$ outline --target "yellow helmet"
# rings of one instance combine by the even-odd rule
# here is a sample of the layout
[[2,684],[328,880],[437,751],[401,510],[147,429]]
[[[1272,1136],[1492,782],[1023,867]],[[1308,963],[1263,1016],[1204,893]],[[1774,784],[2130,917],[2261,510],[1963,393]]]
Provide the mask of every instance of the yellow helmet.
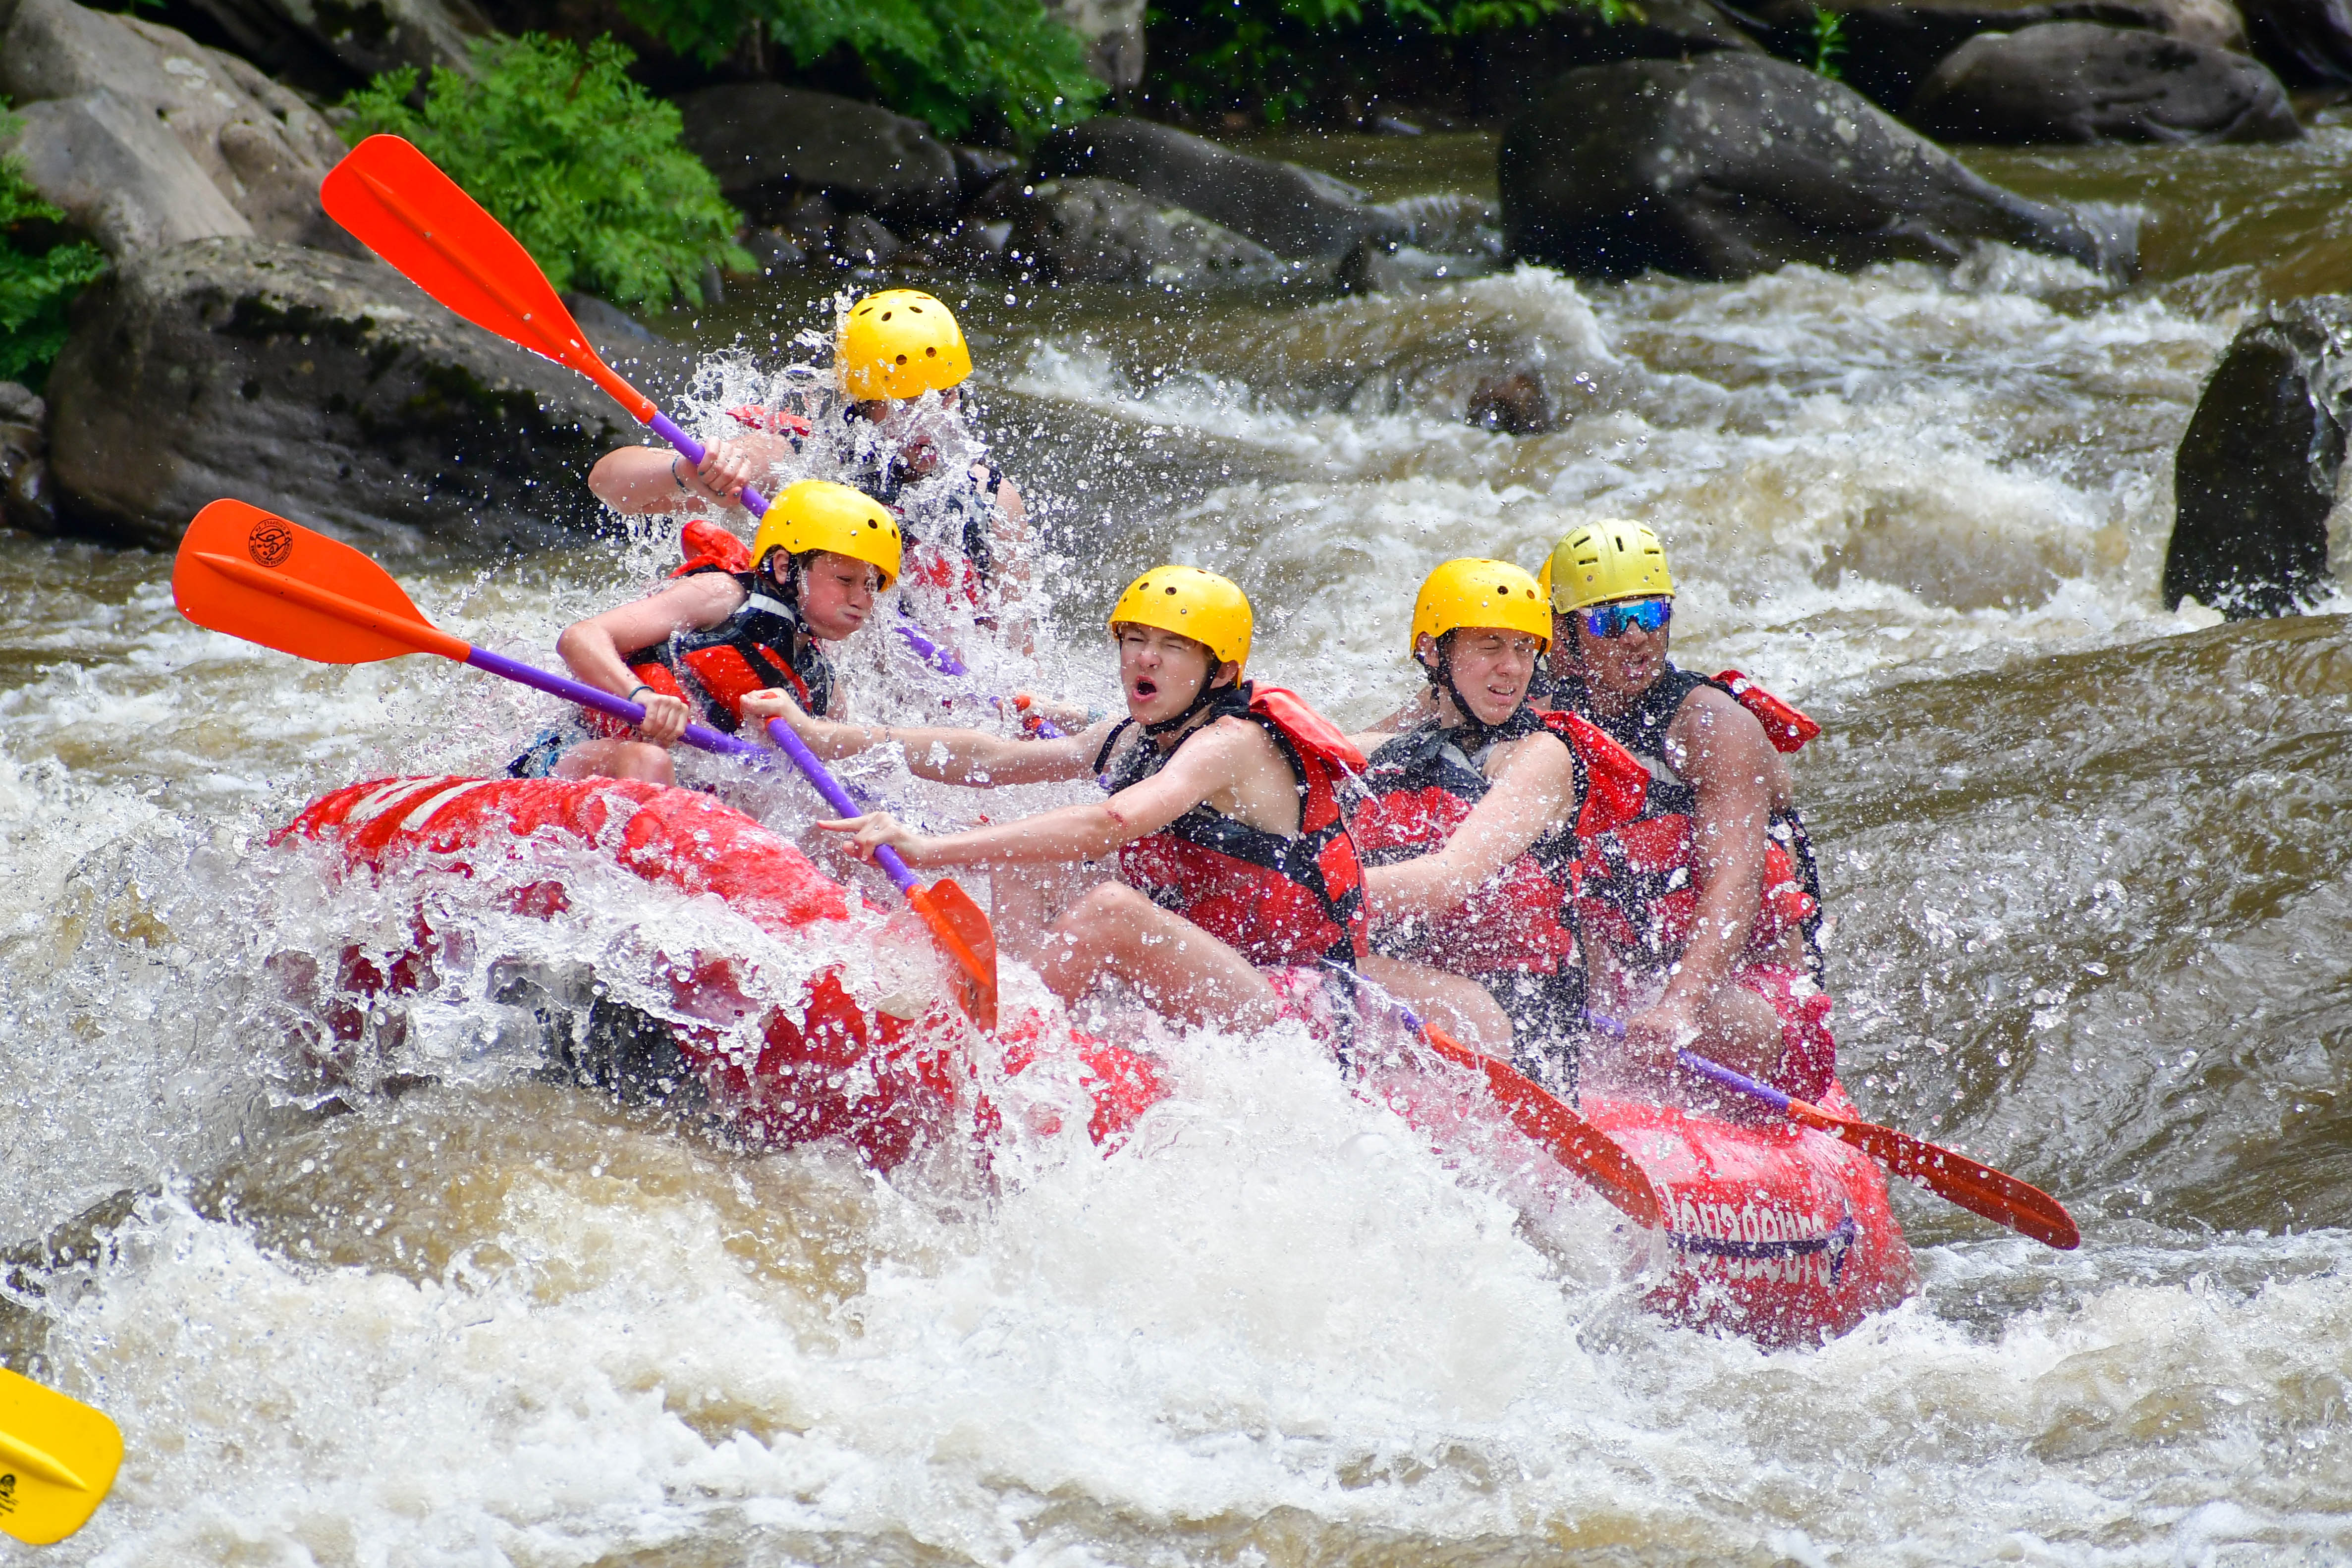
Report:
[[872,564],[880,571],[886,590],[898,579],[901,566],[901,538],[898,524],[887,507],[854,487],[829,481],[804,478],[787,486],[771,504],[761,521],[750,550],[755,568],[763,564],[771,550],[780,548],[794,557],[812,549],[838,553]]
[[1413,652],[1422,634],[1436,638],[1461,628],[1511,630],[1534,635],[1541,647],[1548,647],[1553,627],[1549,598],[1533,577],[1513,564],[1489,559],[1466,558],[1444,562],[1424,580],[1415,603],[1408,652]]
[[965,339],[950,310],[932,295],[915,289],[894,289],[870,295],[853,306],[837,336],[835,361],[846,396],[854,401],[912,398],[957,386],[971,373],[971,361]]
[[1245,667],[1252,642],[1255,617],[1244,593],[1228,579],[1195,568],[1171,565],[1157,568],[1136,580],[1125,590],[1108,618],[1111,627],[1129,623],[1168,631],[1204,643],[1218,660]]
[[1547,558],[1538,580],[1554,610],[1563,612],[1610,601],[1658,596],[1672,597],[1675,592],[1662,546],[1654,530],[1633,522],[1612,519],[1580,527],[1563,538]]

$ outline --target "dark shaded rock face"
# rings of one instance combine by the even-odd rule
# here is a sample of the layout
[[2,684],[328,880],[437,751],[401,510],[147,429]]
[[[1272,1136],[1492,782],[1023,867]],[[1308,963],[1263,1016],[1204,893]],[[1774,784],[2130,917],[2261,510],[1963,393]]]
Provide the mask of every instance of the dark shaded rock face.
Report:
[[2288,84],[2295,86],[2334,86],[2352,84],[2352,0],[2240,0],[2251,47],[2255,56]]
[[2149,33],[2079,23],[2056,23],[1972,38],[1943,61],[1916,93],[1904,117],[1916,128],[1942,141],[1991,142],[2189,141],[2273,141],[2296,139],[2303,133],[2277,79],[2258,62],[2212,47]]
[[467,40],[488,35],[490,25],[470,0],[175,0],[175,8],[192,13],[240,54],[276,76],[289,77],[320,91],[360,85],[374,74],[405,66],[468,69]]
[[1010,204],[1012,229],[1003,251],[1007,264],[1053,280],[1128,284],[1184,284],[1266,276],[1282,268],[1281,258],[1251,240],[1187,211],[1156,200],[1131,186],[1104,179],[1069,179],[1040,183]]
[[1508,114],[1567,69],[1633,58],[1684,59],[1721,49],[1756,53],[1761,47],[1740,19],[1710,0],[1646,0],[1612,24],[1581,6],[1566,7],[1534,27],[1480,35],[1480,98],[1490,110]]
[[1108,115],[1053,133],[1037,147],[1028,170],[1033,182],[1092,177],[1119,182],[1169,204],[1188,209],[1286,257],[1337,258],[1369,234],[1388,234],[1397,220],[1349,185],[1294,164],[1242,154],[1167,125]]
[[[1918,88],[1944,59],[1972,38],[1987,33],[2008,33],[2056,22],[2084,22],[2168,33],[2193,26],[2193,40],[2221,46],[2224,38],[2210,18],[2183,16],[2177,29],[2169,6],[2194,7],[2200,0],[2057,0],[2052,4],[2009,5],[1956,3],[1828,5],[1839,15],[1842,48],[1837,63],[1842,80],[1889,112],[1903,114]],[[1769,0],[1756,12],[1768,26],[1766,46],[1779,57],[1809,65],[1815,51],[1813,0]]]
[[1541,381],[1531,371],[1522,371],[1486,378],[1473,392],[1465,409],[1465,423],[1515,435],[1543,434],[1557,429],[1559,423]]
[[2352,298],[2324,297],[2281,304],[2241,330],[2209,379],[2174,460],[2177,516],[2161,583],[2168,608],[2189,595],[2237,620],[2294,613],[2326,582],[2328,558],[2327,519],[2334,505],[2352,411]]
[[951,221],[962,193],[955,156],[920,122],[881,108],[816,90],[760,82],[707,88],[680,98],[685,143],[718,177],[723,194],[756,223],[782,223],[800,196],[821,193],[841,211],[871,213],[894,227],[944,227]]
[[37,534],[54,534],[57,530],[56,510],[50,499],[46,460],[46,407],[43,400],[20,383],[0,381],[0,525]]
[[[634,422],[584,379],[461,321],[383,265],[247,238],[211,238],[127,259],[76,302],[72,334],[49,379],[50,466],[61,516],[69,527],[122,541],[169,549],[202,505],[228,495],[345,538],[414,548],[422,535],[467,549],[542,542],[604,519],[583,483],[588,465],[614,443],[639,439]],[[685,379],[685,355],[651,343],[599,345],[617,369],[657,400]]]
[[1975,240],[1994,240],[2072,258],[2112,273],[2129,270],[2133,236],[2098,232],[2069,210],[2031,202],[1990,183],[1843,86],[1779,60],[1721,51],[1687,64],[1641,60],[1567,72],[1508,127],[1497,159],[1505,241],[1514,254],[1583,275],[1620,278],[1652,268],[1695,278],[1735,279],[1799,261],[1840,269],[1895,258],[1955,259]]

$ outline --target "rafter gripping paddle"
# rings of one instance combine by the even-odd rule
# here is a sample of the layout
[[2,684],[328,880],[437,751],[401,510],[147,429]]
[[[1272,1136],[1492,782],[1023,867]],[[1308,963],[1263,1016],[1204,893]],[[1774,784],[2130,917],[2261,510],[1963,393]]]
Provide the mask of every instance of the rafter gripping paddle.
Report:
[[116,1425],[101,1412],[5,1369],[0,1369],[0,1531],[35,1546],[55,1542],[81,1527],[110,1490],[123,1457],[123,1442]]
[[[396,136],[382,133],[363,140],[326,175],[319,192],[324,209],[346,229],[434,298],[474,324],[587,377],[694,465],[702,463],[707,449],[600,359],[537,262],[516,238],[413,144]],[[960,658],[902,622],[893,627],[921,658],[951,677],[969,674]],[[769,500],[747,485],[738,497],[755,518],[764,515]]]
[[1493,1098],[1522,1134],[1552,1152],[1565,1166],[1584,1177],[1603,1197],[1641,1226],[1655,1228],[1664,1225],[1664,1207],[1645,1172],[1615,1143],[1564,1103],[1500,1059],[1470,1049],[1433,1025],[1421,1024],[1423,1038],[1442,1059],[1482,1075]]
[[[1890,1128],[1842,1115],[1794,1097],[1685,1049],[1677,1052],[1677,1061],[1689,1071],[1769,1106],[1799,1124],[1825,1132],[1865,1152],[1896,1175],[1916,1183],[1956,1205],[2061,1250],[2071,1250],[2080,1245],[2080,1229],[2062,1204],[2038,1188],[1970,1157]],[[1586,1015],[1596,1027],[1621,1039],[1625,1032],[1622,1021],[1597,1014]]]
[[[439,654],[637,726],[646,716],[642,706],[467,643],[431,625],[382,566],[351,547],[241,501],[223,498],[203,508],[183,538],[172,579],[175,603],[195,623],[299,657],[332,664],[370,663],[415,653]],[[983,1030],[994,1030],[997,998],[995,939],[985,914],[953,880],[920,886],[895,851],[884,848],[876,856],[957,967],[960,1004]],[[820,761],[782,721],[771,721],[768,732],[834,809],[850,817],[861,810]],[[689,725],[680,738],[704,750],[755,758],[765,756],[756,744],[701,725]]]

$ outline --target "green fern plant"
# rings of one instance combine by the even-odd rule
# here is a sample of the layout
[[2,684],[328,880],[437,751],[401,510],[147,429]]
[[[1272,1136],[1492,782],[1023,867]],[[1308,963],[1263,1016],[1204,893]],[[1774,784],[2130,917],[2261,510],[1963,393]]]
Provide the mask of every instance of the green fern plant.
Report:
[[741,218],[720,196],[716,179],[680,142],[681,119],[675,105],[652,98],[625,74],[635,55],[608,37],[581,49],[572,42],[528,34],[472,44],[475,75],[436,71],[420,110],[410,104],[418,78],[413,68],[385,73],[344,99],[352,115],[341,130],[352,142],[376,132],[396,133],[414,142],[515,234],[559,288],[580,288],[632,308],[659,308],[695,288],[708,263],[746,272],[757,266],[733,241]]
[[[22,382],[39,391],[68,335],[67,308],[77,296],[106,269],[106,258],[95,244],[68,239],[61,227],[66,214],[39,197],[13,160],[0,160],[0,379]],[[8,135],[16,122],[0,103],[0,138]]]

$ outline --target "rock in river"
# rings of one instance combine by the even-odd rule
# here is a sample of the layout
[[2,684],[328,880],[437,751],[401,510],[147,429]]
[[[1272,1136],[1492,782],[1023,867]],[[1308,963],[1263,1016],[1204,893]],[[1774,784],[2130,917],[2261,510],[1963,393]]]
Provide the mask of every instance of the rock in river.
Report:
[[1397,214],[1365,200],[1362,193],[1333,178],[1293,164],[1241,153],[1170,126],[1121,116],[1105,116],[1053,133],[1038,145],[1028,171],[1034,181],[1093,177],[1117,181],[1241,234],[1281,256],[1337,259],[1368,235],[1404,239]]
[[2259,62],[2218,48],[2151,33],[2082,23],[2051,23],[2008,33],[1979,34],[1945,58],[1919,88],[1903,115],[1914,127],[1938,140],[1978,142],[2205,141],[2243,142],[2294,140],[2303,133],[2277,78]]
[[2273,308],[2241,330],[2211,374],[2177,450],[2175,463],[2176,521],[2164,570],[2161,592],[2168,608],[2190,595],[2236,619],[2292,613],[2328,581],[2329,527],[2352,418],[2352,299],[2332,296],[2292,301]]
[[14,147],[35,187],[114,255],[122,256],[209,235],[245,235],[347,248],[351,243],[325,216],[317,199],[318,183],[345,151],[339,138],[304,100],[235,57],[202,47],[173,29],[58,0],[0,0],[0,94],[13,99],[25,123]]
[[[413,548],[423,535],[467,549],[541,542],[603,518],[582,482],[592,461],[614,443],[641,439],[633,422],[589,382],[460,320],[381,264],[248,238],[212,238],[124,259],[75,304],[71,335],[47,382],[51,439],[48,461],[61,515],[69,527],[128,542],[168,549],[203,504],[230,495],[345,538]],[[682,354],[648,342],[600,344],[614,366],[658,400],[683,378]]]
[[2352,83],[2352,0],[2242,0],[2250,43],[2254,54],[2285,82],[2295,86],[2333,87]]
[[1012,228],[1004,250],[1006,263],[1052,280],[1118,284],[1194,284],[1273,275],[1282,269],[1281,258],[1244,236],[1112,180],[1080,178],[1041,183],[1024,190],[1008,207]]
[[1517,255],[1585,275],[1624,277],[1650,268],[1695,278],[1737,279],[1797,261],[1843,269],[1893,258],[1955,259],[1975,240],[1994,240],[2064,256],[2115,274],[2129,270],[2134,246],[2130,232],[2100,232],[2074,211],[2028,201],[1975,175],[1948,154],[1840,84],[1783,61],[1724,50],[1690,62],[1631,61],[1567,72],[1510,124],[1498,154],[1505,241]]
[[680,99],[685,142],[719,179],[722,193],[756,223],[782,223],[799,200],[821,195],[840,211],[870,213],[893,227],[942,228],[951,221],[961,193],[955,155],[920,122],[882,108],[812,89],[754,82],[706,88]]

